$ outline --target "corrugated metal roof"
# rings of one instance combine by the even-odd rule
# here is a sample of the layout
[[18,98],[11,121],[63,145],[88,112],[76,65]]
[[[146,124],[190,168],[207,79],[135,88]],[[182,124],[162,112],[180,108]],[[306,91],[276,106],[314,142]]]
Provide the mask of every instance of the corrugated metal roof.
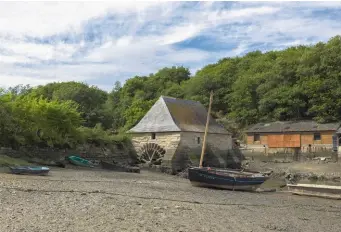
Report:
[[[172,97],[161,96],[160,98],[147,113],[138,124],[129,131],[133,133],[154,132],[186,131],[195,132],[204,132],[206,123],[207,112],[204,106],[200,103],[195,101],[172,98]],[[223,126],[219,124],[211,117],[210,119],[209,132],[210,133],[229,134],[229,132],[225,130]]]
[[263,123],[259,123],[252,126],[248,128],[247,133],[253,133],[258,132],[262,133],[271,132],[304,132],[325,131],[336,131],[340,126],[340,122],[334,123],[327,123],[321,124],[314,121],[277,121],[275,122]]

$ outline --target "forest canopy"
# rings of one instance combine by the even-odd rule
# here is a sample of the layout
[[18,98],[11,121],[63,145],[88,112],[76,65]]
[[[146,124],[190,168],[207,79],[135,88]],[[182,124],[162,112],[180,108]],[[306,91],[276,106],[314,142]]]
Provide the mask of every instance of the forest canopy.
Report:
[[167,67],[147,76],[136,76],[129,79],[122,86],[120,82],[115,82],[112,90],[108,93],[94,86],[90,86],[84,83],[72,82],[52,83],[42,86],[33,87],[20,85],[7,89],[0,89],[0,145],[17,144],[32,144],[44,142],[50,146],[67,144],[71,145],[87,139],[85,133],[97,137],[101,134],[108,139],[111,134],[124,132],[136,124],[156,101],[162,95],[199,101],[207,106],[209,99],[209,91],[214,90],[214,99],[212,109],[214,116],[224,122],[229,129],[240,129],[252,124],[263,121],[312,119],[321,122],[329,122],[341,120],[341,36],[332,37],[326,44],[321,42],[314,45],[290,47],[284,50],[264,52],[258,51],[251,52],[241,57],[225,58],[220,60],[216,63],[205,66],[192,76],[187,67]]

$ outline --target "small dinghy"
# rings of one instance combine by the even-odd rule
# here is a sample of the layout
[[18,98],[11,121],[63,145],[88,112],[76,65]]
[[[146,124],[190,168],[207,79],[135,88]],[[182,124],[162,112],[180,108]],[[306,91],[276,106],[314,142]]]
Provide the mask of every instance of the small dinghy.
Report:
[[78,156],[71,156],[67,157],[67,158],[71,164],[73,164],[77,166],[88,167],[94,167],[93,163],[88,160],[82,158]]
[[40,175],[47,175],[49,173],[50,169],[48,167],[38,166],[16,166],[14,167],[9,167],[12,173],[15,174],[23,174]]
[[230,169],[222,169],[204,168],[193,167],[188,169],[188,176],[190,181],[193,186],[204,187],[210,187],[223,189],[234,190],[254,191],[270,177],[268,175],[257,172],[246,171]]

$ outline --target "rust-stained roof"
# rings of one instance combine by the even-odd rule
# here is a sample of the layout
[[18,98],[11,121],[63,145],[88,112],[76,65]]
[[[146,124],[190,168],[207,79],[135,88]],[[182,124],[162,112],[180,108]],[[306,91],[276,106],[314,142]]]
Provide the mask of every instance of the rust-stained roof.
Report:
[[[141,120],[137,125],[127,132],[135,133],[152,132],[173,132],[177,131],[200,132],[204,132],[206,124],[207,112],[204,106],[200,103],[195,101],[179,99],[165,96],[161,96],[158,100]],[[211,117],[210,122],[208,133],[230,134],[225,130],[223,126],[219,124]]]
[[325,123],[321,124],[314,121],[275,121],[277,122],[261,123],[260,123],[250,126],[246,132],[249,133],[268,133],[272,132],[276,133],[291,132],[305,132],[326,131],[336,131],[340,126],[340,122],[334,123]]

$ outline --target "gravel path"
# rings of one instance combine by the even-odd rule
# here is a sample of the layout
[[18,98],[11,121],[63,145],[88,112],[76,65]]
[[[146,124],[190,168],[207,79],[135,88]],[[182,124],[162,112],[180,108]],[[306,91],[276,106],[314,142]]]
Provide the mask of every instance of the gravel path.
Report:
[[135,231],[231,231],[235,232],[242,231],[291,231],[295,232],[302,231],[340,231],[341,225],[341,201],[295,196],[283,193],[251,193],[216,190],[192,187],[187,179],[144,171],[140,174],[99,171],[60,169],[52,169],[50,176],[25,176],[6,174],[0,174],[0,202],[1,206],[0,219],[0,232],[25,231],[25,232],[52,231],[88,232]]

